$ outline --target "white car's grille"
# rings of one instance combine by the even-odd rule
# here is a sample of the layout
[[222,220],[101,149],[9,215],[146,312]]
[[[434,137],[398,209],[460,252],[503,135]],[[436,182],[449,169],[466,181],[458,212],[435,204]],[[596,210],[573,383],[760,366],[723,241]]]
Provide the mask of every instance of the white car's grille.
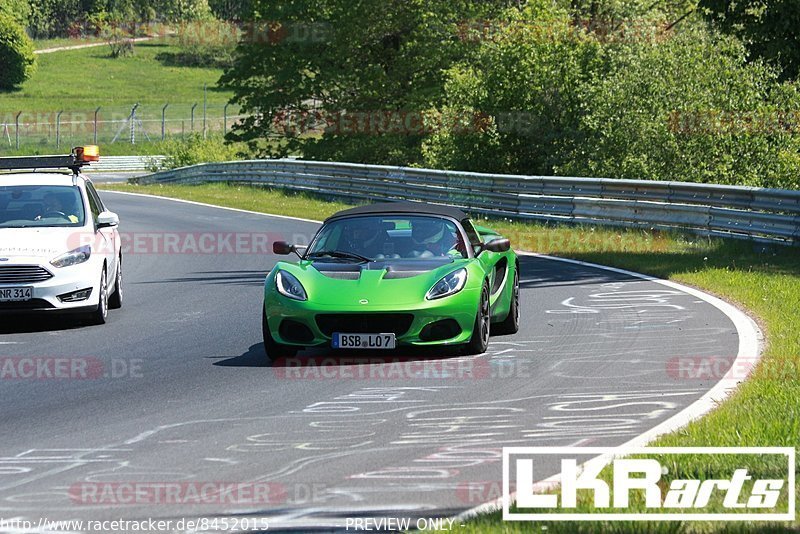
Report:
[[42,267],[38,266],[15,265],[0,266],[0,284],[19,284],[43,282],[53,277],[51,273]]

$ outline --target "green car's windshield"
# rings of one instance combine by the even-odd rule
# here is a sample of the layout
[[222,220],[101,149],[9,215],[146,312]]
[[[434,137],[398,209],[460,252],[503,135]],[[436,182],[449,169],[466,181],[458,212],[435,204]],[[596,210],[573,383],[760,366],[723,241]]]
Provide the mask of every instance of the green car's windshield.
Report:
[[28,185],[0,187],[0,228],[47,227],[80,227],[84,225],[85,215],[80,192],[78,186]]
[[388,215],[384,216],[360,216],[331,221],[323,227],[307,251],[305,257],[310,259],[329,258],[347,261],[358,261],[392,259],[421,259],[441,257],[467,258],[467,250],[461,233],[454,222],[444,218],[429,216],[407,216]]

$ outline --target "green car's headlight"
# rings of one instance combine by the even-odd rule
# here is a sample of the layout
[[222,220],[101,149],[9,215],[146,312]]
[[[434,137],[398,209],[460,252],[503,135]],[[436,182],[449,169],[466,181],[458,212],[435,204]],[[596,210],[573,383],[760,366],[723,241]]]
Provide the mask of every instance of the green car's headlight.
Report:
[[437,282],[427,293],[425,298],[428,300],[436,299],[448,296],[456,293],[462,290],[465,286],[467,278],[467,270],[462,268],[447,275]]
[[286,271],[280,270],[276,275],[275,279],[278,292],[287,297],[296,300],[304,301],[307,300],[307,295],[305,290],[299,280],[294,276]]
[[87,245],[70,251],[57,257],[49,262],[55,267],[60,268],[80,264],[85,262],[91,257],[91,247]]

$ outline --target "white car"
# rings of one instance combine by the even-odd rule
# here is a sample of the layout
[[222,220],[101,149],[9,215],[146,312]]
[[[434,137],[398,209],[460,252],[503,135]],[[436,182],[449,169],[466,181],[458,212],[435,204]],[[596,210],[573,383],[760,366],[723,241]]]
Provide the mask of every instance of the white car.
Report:
[[[94,324],[106,323],[109,308],[119,308],[122,304],[122,256],[117,215],[107,210],[90,180],[80,173],[80,167],[98,159],[96,147],[78,147],[70,156],[50,156],[15,158],[0,158],[0,172],[0,184],[0,313],[77,312],[85,313]],[[22,172],[22,169],[37,169],[33,172]],[[65,168],[68,172],[57,172],[58,168]]]

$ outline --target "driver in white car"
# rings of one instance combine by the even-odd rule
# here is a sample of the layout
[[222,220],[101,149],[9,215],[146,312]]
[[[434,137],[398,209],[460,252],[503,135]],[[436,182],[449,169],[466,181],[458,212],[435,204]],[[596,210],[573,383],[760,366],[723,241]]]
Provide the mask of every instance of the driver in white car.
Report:
[[79,222],[79,217],[75,213],[75,206],[73,206],[66,208],[57,194],[53,193],[47,193],[43,199],[43,206],[44,212],[34,220],[40,220],[47,217],[50,214],[61,214],[73,223]]

